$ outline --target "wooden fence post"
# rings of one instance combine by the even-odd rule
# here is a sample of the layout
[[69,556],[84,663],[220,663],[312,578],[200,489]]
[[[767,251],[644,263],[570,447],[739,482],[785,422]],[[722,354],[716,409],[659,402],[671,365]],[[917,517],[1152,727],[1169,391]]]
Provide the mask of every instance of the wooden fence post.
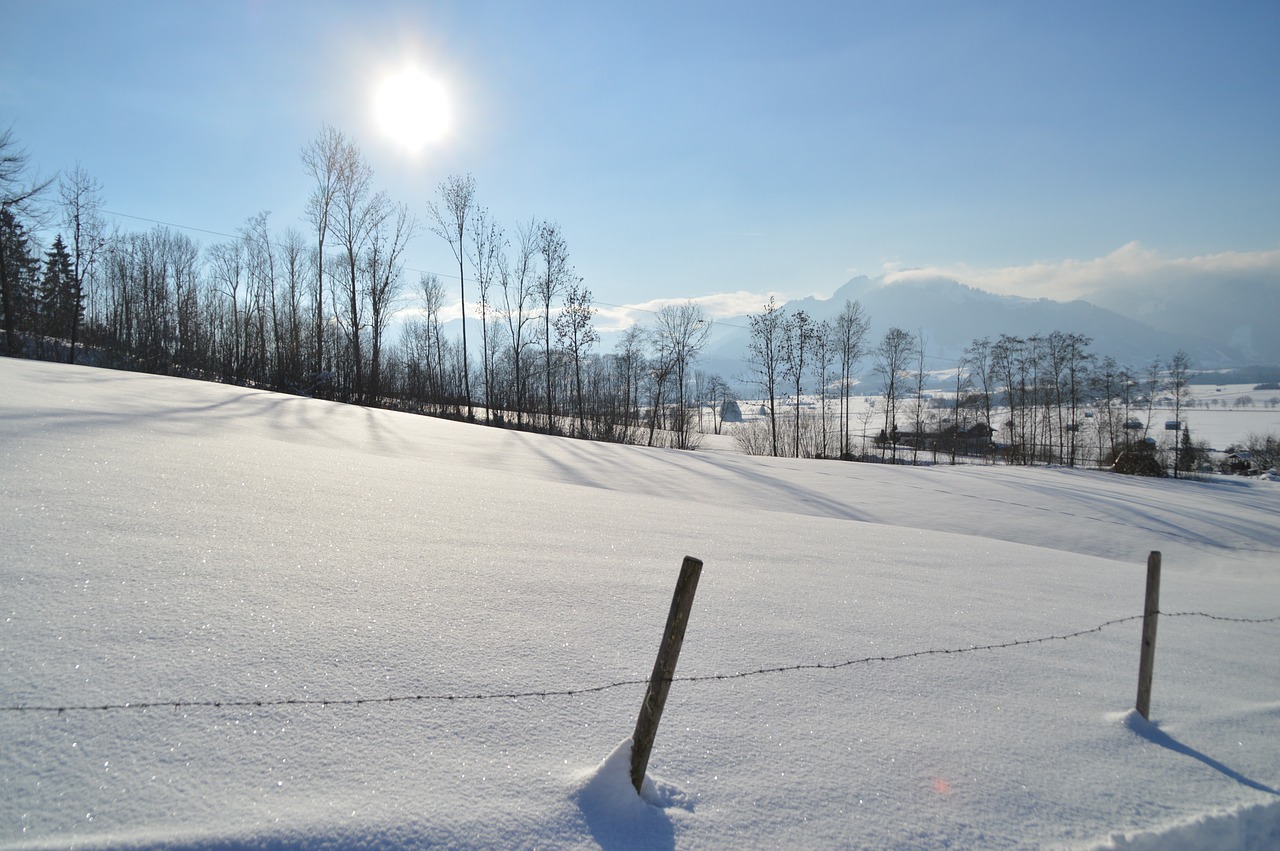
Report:
[[1142,640],[1136,709],[1144,719],[1149,719],[1150,702],[1159,609],[1159,596],[1161,565],[1161,552],[1152,550],[1149,555],[1147,565],[1147,578],[1143,622]]
[[673,597],[664,634],[640,711],[632,739],[631,780],[636,790],[640,794],[653,744],[677,663],[703,562],[697,558],[685,556]]

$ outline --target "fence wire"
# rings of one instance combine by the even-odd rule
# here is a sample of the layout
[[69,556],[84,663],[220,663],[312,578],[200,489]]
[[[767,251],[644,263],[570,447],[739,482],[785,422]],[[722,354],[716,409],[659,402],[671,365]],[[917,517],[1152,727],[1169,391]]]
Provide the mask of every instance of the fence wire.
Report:
[[[198,708],[258,708],[312,706],[354,706],[414,702],[455,702],[568,697],[594,694],[625,687],[647,685],[649,678],[624,680],[593,686],[567,689],[477,693],[397,695],[381,697],[328,699],[318,698],[299,698],[268,700],[202,700],[141,701],[111,704],[54,706],[26,705],[0,707],[1,712],[49,713]],[[935,648],[890,655],[868,656],[826,663],[818,662],[761,668],[726,674],[672,676],[671,682],[699,683],[742,679],[759,676],[809,670],[831,670],[873,663],[889,663],[937,655],[955,655],[983,651],[991,651],[1072,639],[1099,633],[1110,627],[1142,619],[1145,615],[1134,615],[1108,621],[1091,628],[1068,633],[982,645],[975,645],[953,648]],[[1216,621],[1253,624],[1280,622],[1280,616],[1267,618],[1243,618],[1222,616],[1196,611],[1156,612],[1163,617],[1198,617]]]

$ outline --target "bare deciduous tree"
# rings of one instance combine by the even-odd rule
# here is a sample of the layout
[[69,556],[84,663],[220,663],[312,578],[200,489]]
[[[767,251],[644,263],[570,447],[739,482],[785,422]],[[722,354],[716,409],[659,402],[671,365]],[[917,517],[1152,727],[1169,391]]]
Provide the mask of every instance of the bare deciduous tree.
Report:
[[866,354],[866,336],[869,330],[870,322],[860,302],[847,300],[836,320],[834,330],[839,361],[841,402],[841,456],[846,457],[850,451],[850,400],[854,367]]
[[[1174,419],[1178,424],[1179,431],[1186,429],[1181,420],[1181,410],[1189,395],[1190,371],[1190,356],[1183,350],[1179,349],[1168,363],[1168,387],[1172,394],[1174,405]],[[1178,439],[1175,443],[1175,453],[1174,476],[1177,477],[1182,466],[1182,440]]]
[[439,402],[444,400],[446,384],[444,372],[444,349],[441,332],[441,315],[445,299],[445,290],[437,275],[422,272],[419,279],[419,292],[422,298],[425,312],[424,337],[423,347],[427,358],[427,391],[433,401]]
[[281,307],[283,314],[281,331],[283,338],[278,344],[281,355],[281,376],[287,386],[301,387],[304,341],[302,324],[303,298],[306,276],[307,250],[303,235],[291,227],[286,232],[280,244],[280,258],[283,268]]
[[382,337],[400,291],[402,270],[401,255],[416,232],[417,224],[405,204],[396,204],[390,214],[378,220],[371,233],[365,259],[365,283],[370,312],[370,346],[371,350],[370,391],[376,398],[382,394]]
[[506,239],[500,226],[491,217],[486,208],[479,208],[475,213],[469,252],[477,285],[481,324],[482,358],[482,374],[486,422],[490,417],[493,377],[493,354],[489,321],[492,288],[499,280],[506,261],[505,255]]
[[538,277],[537,264],[539,227],[531,220],[526,224],[518,227],[514,261],[510,265],[503,263],[499,270],[499,282],[502,293],[502,311],[510,340],[517,425],[522,425],[527,405],[526,351],[530,345],[527,326],[533,317],[529,312],[533,305]]
[[464,241],[475,195],[475,182],[471,175],[462,176],[452,175],[442,181],[438,189],[440,198],[438,202],[432,201],[428,206],[432,232],[448,242],[458,263],[460,300],[462,316],[462,353],[463,391],[466,399],[467,419],[472,417],[472,400],[469,381],[469,368],[466,323],[466,306],[464,260],[466,255]]
[[777,392],[782,360],[782,351],[786,317],[785,313],[772,297],[761,313],[749,316],[750,340],[748,347],[748,358],[767,403],[767,411],[770,423],[771,454],[776,457],[778,452],[777,405]]
[[552,321],[551,309],[556,297],[577,280],[573,270],[568,261],[567,246],[557,224],[543,222],[538,229],[537,244],[542,260],[541,274],[534,285],[534,291],[541,306],[544,328],[543,338],[547,423],[548,429],[554,429],[554,402],[552,357],[553,353],[551,333]]
[[577,433],[580,437],[584,433],[585,413],[583,398],[582,362],[587,352],[600,337],[590,323],[594,312],[590,290],[575,282],[570,284],[563,308],[558,315],[555,323],[559,342],[568,354],[573,364],[577,418]]
[[366,300],[361,283],[362,258],[385,219],[391,214],[391,204],[385,193],[373,191],[373,171],[358,148],[349,142],[342,152],[336,179],[332,210],[329,221],[331,233],[343,254],[341,271],[344,277],[343,308],[345,315],[339,313],[340,321],[345,328],[354,379],[354,396],[359,400],[365,392],[362,334],[366,326],[364,311]]
[[694,302],[689,301],[679,304],[665,306],[658,311],[655,332],[654,342],[660,353],[659,359],[668,359],[672,365],[676,394],[676,421],[672,426],[677,434],[677,448],[687,448],[690,420],[687,408],[687,377],[690,365],[706,345],[711,333],[711,324],[702,308]]
[[[915,341],[913,335],[903,329],[895,327],[887,331],[875,350],[875,370],[883,382],[885,399],[884,426],[885,446],[893,446],[895,441],[897,409],[902,394],[901,381],[910,362],[910,358],[915,349]],[[896,461],[896,449],[892,455]]]
[[625,330],[615,346],[615,356],[619,363],[619,371],[622,382],[623,407],[626,412],[625,421],[629,426],[638,426],[640,422],[640,391],[647,366],[647,360],[644,353],[646,333],[640,325],[633,325]]
[[827,423],[827,394],[830,376],[829,371],[837,355],[837,341],[834,335],[834,327],[830,322],[823,320],[814,328],[813,365],[819,397],[820,443],[820,453],[824,458],[829,453]]
[[71,173],[60,180],[59,185],[64,224],[71,238],[70,250],[74,292],[74,302],[71,317],[68,363],[74,363],[77,343],[86,300],[86,285],[106,244],[105,225],[100,213],[102,205],[101,185],[78,164]]
[[312,369],[318,376],[324,369],[325,309],[324,285],[325,267],[325,243],[330,231],[330,218],[343,164],[349,155],[350,144],[342,133],[329,125],[325,125],[316,139],[302,150],[301,157],[306,172],[314,180],[314,187],[307,204],[307,217],[314,227],[316,237],[315,270],[312,297],[315,353]]
[[790,380],[793,391],[794,428],[793,441],[793,456],[797,458],[801,457],[801,407],[803,391],[803,381],[809,367],[812,354],[814,329],[812,320],[804,310],[798,310],[785,321],[783,328],[782,363],[784,376]]

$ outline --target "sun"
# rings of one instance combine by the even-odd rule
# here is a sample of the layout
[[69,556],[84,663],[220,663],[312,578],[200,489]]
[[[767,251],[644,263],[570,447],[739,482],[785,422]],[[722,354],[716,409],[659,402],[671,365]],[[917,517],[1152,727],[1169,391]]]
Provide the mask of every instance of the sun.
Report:
[[440,140],[449,130],[451,114],[447,93],[439,82],[415,68],[408,68],[382,80],[374,95],[374,113],[381,130],[410,151],[417,151],[429,144]]

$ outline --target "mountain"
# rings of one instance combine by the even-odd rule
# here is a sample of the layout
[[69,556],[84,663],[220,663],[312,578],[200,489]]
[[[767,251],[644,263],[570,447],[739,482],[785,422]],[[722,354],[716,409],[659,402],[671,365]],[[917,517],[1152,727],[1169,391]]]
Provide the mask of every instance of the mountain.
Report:
[[[781,305],[789,313],[804,310],[817,320],[834,320],[849,299],[860,302],[871,322],[868,341],[873,345],[893,326],[924,335],[931,368],[943,368],[958,361],[974,339],[1008,334],[1022,337],[1058,331],[1084,334],[1092,339],[1090,350],[1140,370],[1155,360],[1166,361],[1180,349],[1187,351],[1195,368],[1212,369],[1280,363],[1280,336],[1276,327],[1280,311],[1280,286],[1259,279],[1229,278],[1207,288],[1200,277],[1195,281],[1168,276],[1154,282],[1129,283],[1102,291],[1091,300],[1060,301],[993,294],[945,277],[888,279],[860,276],[847,281],[828,298],[806,297]],[[745,315],[715,320],[710,341],[699,360],[698,369],[749,385],[750,368],[745,359],[749,340],[750,317]],[[622,333],[604,331],[595,352],[612,352]],[[473,355],[478,358],[479,323],[468,321]],[[458,335],[460,324],[446,323],[446,334]]]
[[[842,285],[830,298],[807,297],[784,304],[787,313],[804,310],[817,320],[834,320],[848,300],[859,301],[871,321],[868,339],[873,344],[892,326],[923,335],[934,366],[961,358],[966,347],[975,339],[1006,334],[1021,336],[1060,331],[1084,334],[1092,338],[1091,351],[1137,367],[1168,358],[1180,349],[1187,351],[1196,367],[1229,367],[1262,360],[1280,360],[1274,338],[1256,329],[1280,314],[1280,308],[1243,326],[1238,306],[1222,307],[1223,319],[1201,329],[1190,318],[1204,306],[1183,307],[1176,292],[1156,304],[1148,298],[1140,306],[1117,299],[1119,311],[1082,300],[1065,302],[992,294],[946,278],[905,279],[892,282],[860,276]],[[735,378],[748,372],[743,361],[749,338],[749,317],[743,316],[717,322],[718,332],[704,354],[703,368]],[[1228,328],[1231,318],[1238,323],[1234,329]],[[1254,293],[1254,301],[1267,302]]]
[[1238,360],[1254,363],[1280,364],[1280,284],[1259,278],[1224,276],[1209,287],[1200,280],[1170,276],[1155,286],[1118,288],[1099,293],[1094,299],[1099,305],[1131,317],[1155,329],[1178,335],[1201,337],[1217,341]]

